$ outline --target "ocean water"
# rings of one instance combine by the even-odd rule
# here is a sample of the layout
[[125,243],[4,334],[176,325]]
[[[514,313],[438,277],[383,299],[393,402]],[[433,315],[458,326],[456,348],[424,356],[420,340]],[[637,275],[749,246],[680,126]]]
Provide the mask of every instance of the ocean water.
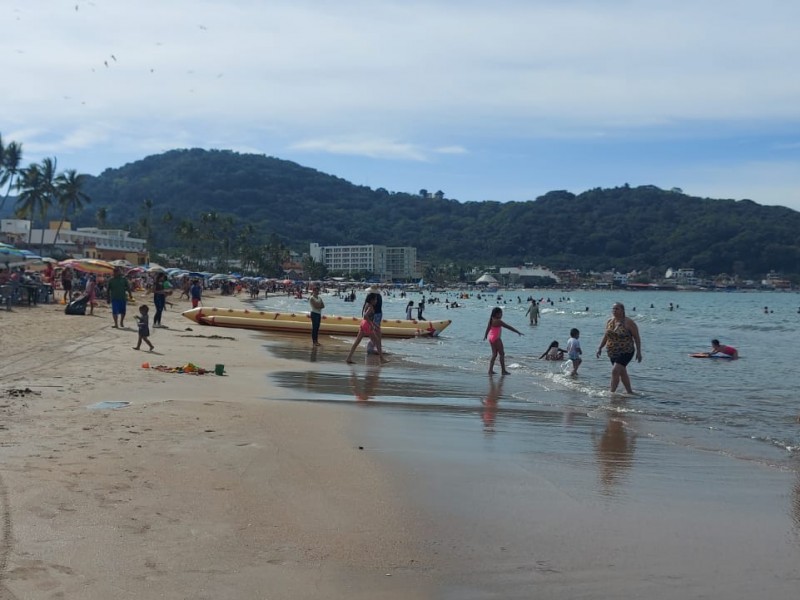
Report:
[[[272,352],[316,363],[308,372],[276,374],[277,383],[302,396],[325,401],[369,402],[378,407],[403,407],[422,413],[450,414],[471,419],[486,432],[521,431],[531,422],[608,421],[610,415],[638,436],[648,436],[666,443],[792,469],[800,452],[800,385],[795,354],[800,326],[800,294],[769,292],[661,292],[502,290],[491,294],[451,292],[426,293],[425,318],[453,320],[440,337],[384,341],[392,362],[382,367],[375,366],[361,346],[354,368],[342,364],[352,338],[326,340],[321,351],[312,350],[306,339],[288,336],[273,339]],[[594,357],[613,303],[624,302],[628,316],[638,323],[643,345],[643,362],[628,365],[635,396],[609,393],[610,364],[604,352],[601,359]],[[490,347],[483,337],[492,307],[502,306],[505,320],[525,335],[503,330],[508,376],[487,376]],[[553,339],[565,347],[571,327],[578,327],[585,358],[576,378],[569,375],[569,363],[538,360]],[[709,350],[712,337],[738,348],[741,359],[734,361],[689,358],[689,353]],[[384,296],[384,318],[404,318],[406,302],[422,298],[416,291],[401,298],[399,290]],[[357,315],[365,294],[361,291],[356,303],[345,303],[333,295],[323,295],[326,305],[325,314]],[[258,302],[258,307],[281,310],[306,311],[307,301],[277,295]],[[530,296],[542,301],[539,324],[531,327],[525,314]],[[447,308],[450,302],[458,302],[459,308]]]

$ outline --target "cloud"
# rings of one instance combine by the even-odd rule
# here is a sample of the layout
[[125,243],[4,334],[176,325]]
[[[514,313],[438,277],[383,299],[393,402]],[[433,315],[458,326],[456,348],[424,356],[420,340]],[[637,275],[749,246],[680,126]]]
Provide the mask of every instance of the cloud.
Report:
[[318,152],[366,157],[370,158],[400,160],[426,161],[425,153],[412,144],[405,143],[382,139],[369,138],[337,139],[317,139],[301,141],[291,145],[290,149],[299,151]]
[[[12,57],[2,75],[8,84],[0,96],[0,132],[5,140],[22,142],[25,162],[62,154],[71,168],[94,171],[175,147],[249,149],[279,157],[284,150],[313,157],[351,157],[350,173],[364,173],[360,158],[383,160],[380,171],[371,164],[373,184],[439,179],[439,187],[494,190],[500,185],[496,172],[512,190],[537,188],[529,169],[504,169],[499,163],[540,164],[558,141],[575,151],[558,157],[564,168],[550,162],[547,175],[557,188],[569,188],[586,173],[599,180],[588,158],[600,146],[613,164],[612,144],[684,143],[687,157],[700,139],[724,140],[705,161],[724,160],[732,154],[755,165],[764,147],[790,152],[800,133],[800,86],[795,57],[800,56],[800,3],[787,0],[675,0],[665,3],[618,0],[497,0],[493,2],[438,0],[343,0],[333,3],[316,0],[169,0],[113,0],[75,5],[17,1],[0,44],[0,53]],[[638,181],[664,171],[639,154],[614,171],[614,181]],[[709,189],[729,190],[725,179],[706,172]],[[789,169],[781,171],[786,185],[794,185]],[[684,159],[688,170],[699,160],[696,154]]]
[[432,151],[439,154],[448,154],[453,155],[466,154],[468,153],[467,149],[461,146],[453,145],[455,146],[447,146],[436,148]]

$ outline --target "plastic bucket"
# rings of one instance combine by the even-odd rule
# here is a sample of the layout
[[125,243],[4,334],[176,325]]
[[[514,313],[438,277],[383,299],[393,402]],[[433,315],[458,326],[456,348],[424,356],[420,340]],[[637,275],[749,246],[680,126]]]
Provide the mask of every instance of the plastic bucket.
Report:
[[214,373],[215,371],[215,375],[221,376],[224,375],[224,365],[222,364],[217,364],[216,363]]

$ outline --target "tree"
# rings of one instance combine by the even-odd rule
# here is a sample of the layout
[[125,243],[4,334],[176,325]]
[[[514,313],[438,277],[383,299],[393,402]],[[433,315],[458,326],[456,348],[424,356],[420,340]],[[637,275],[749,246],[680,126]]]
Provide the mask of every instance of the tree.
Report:
[[96,221],[98,229],[103,229],[107,226],[108,208],[106,207],[100,207],[96,212]]
[[[15,214],[20,218],[28,219],[32,221],[38,216],[42,222],[42,240],[44,235],[44,226],[47,213],[52,203],[53,194],[54,164],[53,159],[45,158],[42,165],[32,164],[21,171],[15,185],[20,192],[15,205]],[[28,243],[31,243],[32,227],[29,231]]]
[[147,248],[152,251],[152,242],[151,235],[152,229],[151,214],[154,203],[151,199],[145,199],[142,204],[143,215],[140,219],[140,224],[146,240]]
[[21,145],[15,142],[11,142],[5,147],[0,135],[0,186],[5,185],[7,186],[5,194],[0,202],[0,211],[3,208],[18,175],[22,156],[22,149]]
[[88,203],[92,201],[87,194],[82,191],[87,175],[78,174],[73,168],[57,176],[54,183],[54,196],[61,211],[61,218],[52,244],[54,249],[62,226],[70,212],[76,212],[83,209],[84,203]]

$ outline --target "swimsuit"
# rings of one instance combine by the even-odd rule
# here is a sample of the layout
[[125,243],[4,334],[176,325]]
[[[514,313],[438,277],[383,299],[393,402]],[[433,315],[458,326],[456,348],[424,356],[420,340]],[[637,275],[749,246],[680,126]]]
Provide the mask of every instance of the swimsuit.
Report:
[[488,342],[493,343],[501,338],[501,334],[502,326],[491,326],[488,336]]
[[634,341],[632,332],[626,328],[624,322],[618,322],[612,318],[607,323],[606,330],[607,352],[612,364],[617,363],[625,366],[632,360],[635,349]]

